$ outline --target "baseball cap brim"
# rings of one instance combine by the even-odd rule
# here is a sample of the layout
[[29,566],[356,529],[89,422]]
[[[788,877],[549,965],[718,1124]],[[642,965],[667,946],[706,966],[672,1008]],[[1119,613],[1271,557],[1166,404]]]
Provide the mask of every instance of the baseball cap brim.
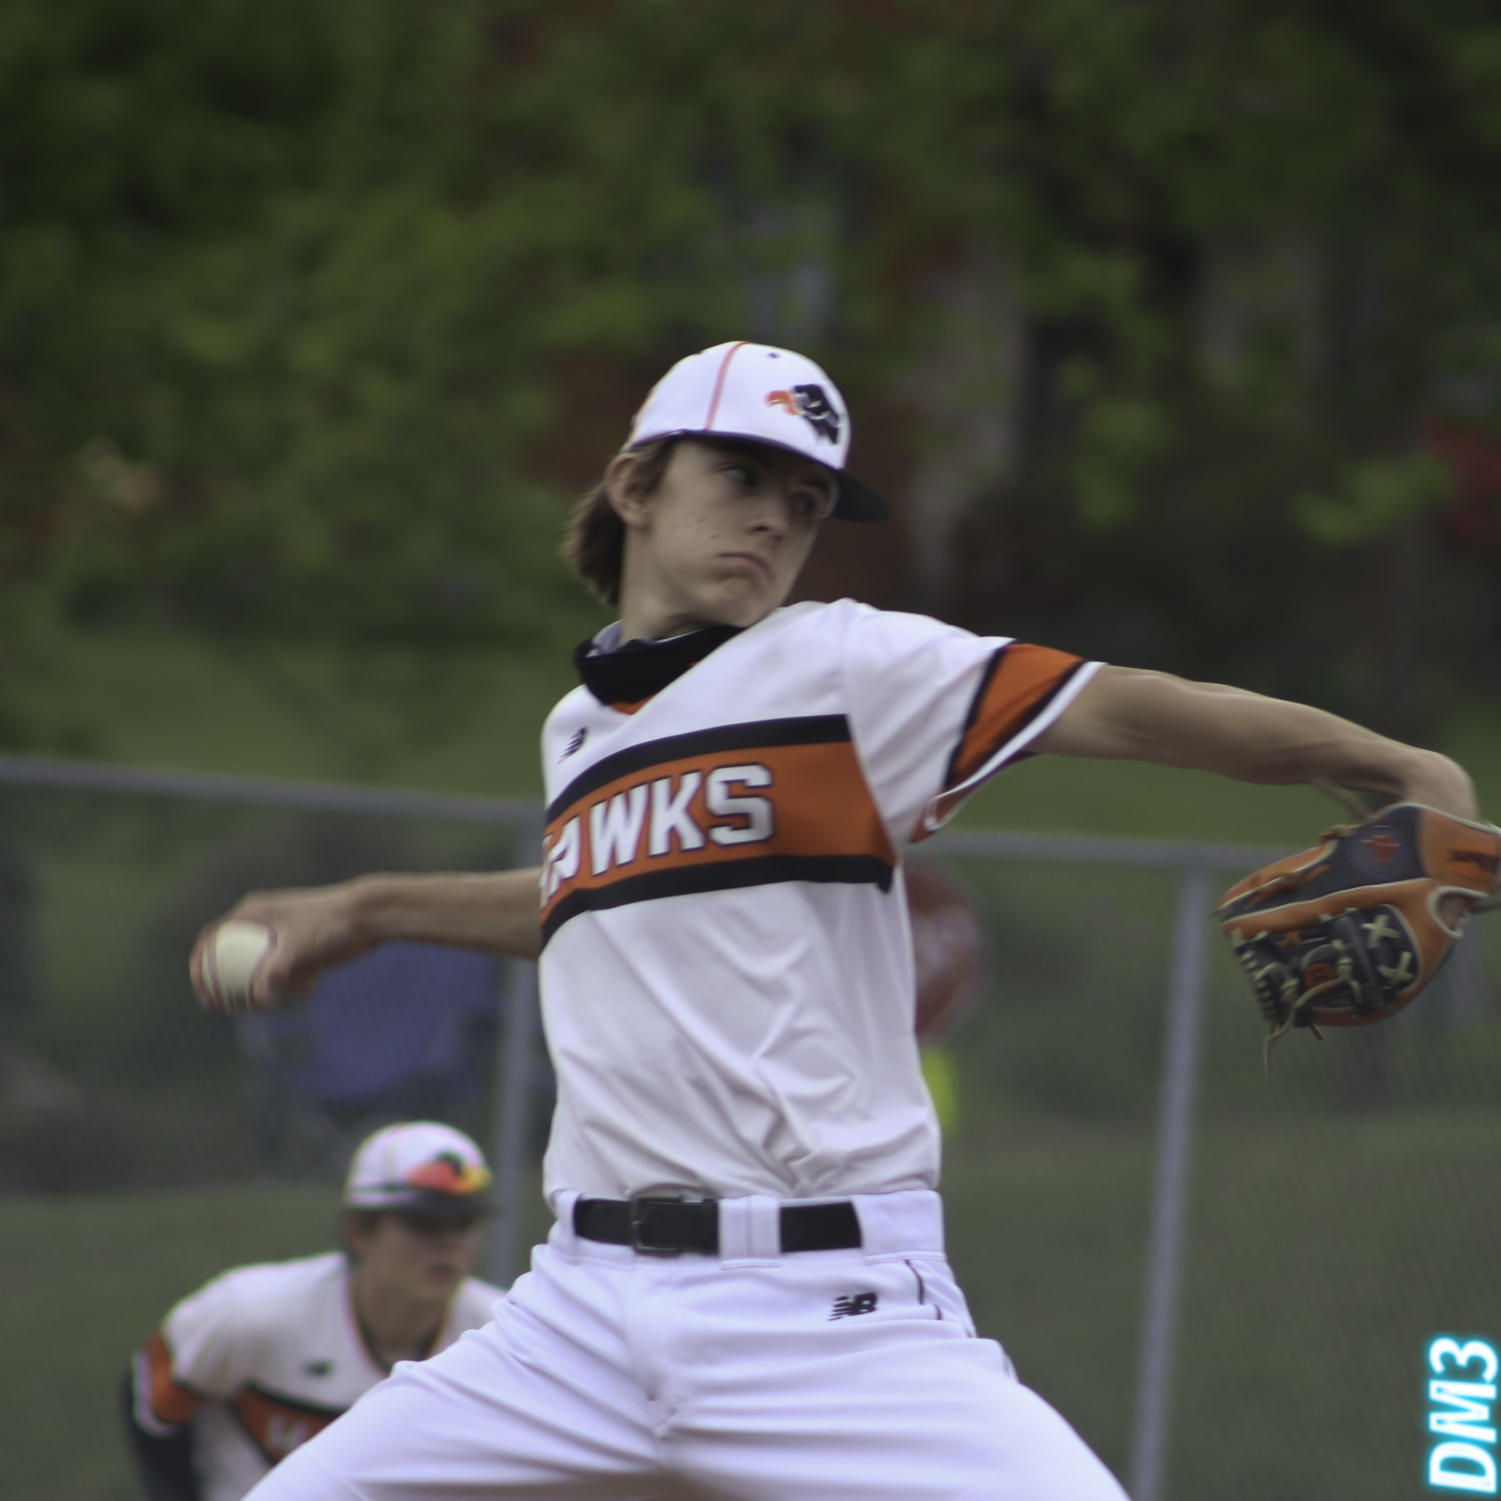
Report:
[[414,1191],[404,1186],[388,1191],[372,1190],[345,1197],[345,1208],[370,1211],[406,1211],[423,1213],[482,1214],[493,1213],[497,1207],[491,1194],[483,1191],[469,1194],[446,1193],[439,1191]]
[[843,520],[858,522],[872,522],[887,519],[890,513],[885,501],[867,486],[847,474],[839,472],[837,476],[839,486],[838,497],[832,515]]
[[410,1197],[386,1207],[400,1211],[425,1214],[486,1215],[495,1212],[497,1205],[487,1193],[465,1197],[439,1193],[430,1193]]
[[[844,471],[814,459],[831,475],[836,485],[836,503],[830,515],[837,519],[856,522],[872,522],[887,519],[891,513],[884,500],[874,491]],[[721,440],[726,442],[773,448],[804,458],[809,457],[805,451],[792,445],[780,443],[759,434],[696,429],[680,429],[671,432],[657,433],[629,445],[626,452],[650,443],[688,438],[712,443]]]

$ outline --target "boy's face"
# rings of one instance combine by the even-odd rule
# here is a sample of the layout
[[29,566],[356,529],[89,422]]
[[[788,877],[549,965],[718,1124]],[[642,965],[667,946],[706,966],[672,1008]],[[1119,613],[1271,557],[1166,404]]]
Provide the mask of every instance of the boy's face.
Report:
[[637,496],[624,484],[633,456],[621,454],[611,466],[611,495],[628,530],[620,609],[629,635],[661,637],[708,624],[751,626],[784,602],[810,552],[819,527],[836,502],[836,481],[831,471],[807,458],[765,445],[685,439],[676,444],[655,494]]
[[483,1237],[483,1222],[478,1215],[386,1211],[365,1219],[354,1215],[346,1231],[347,1243],[355,1259],[359,1283],[372,1298],[393,1297],[406,1302],[446,1301],[474,1268]]

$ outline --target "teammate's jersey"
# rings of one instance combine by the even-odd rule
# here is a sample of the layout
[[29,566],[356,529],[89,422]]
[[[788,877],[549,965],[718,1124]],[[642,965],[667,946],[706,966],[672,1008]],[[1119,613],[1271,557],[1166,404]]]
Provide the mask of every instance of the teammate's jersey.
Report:
[[559,1089],[545,1169],[546,1189],[620,1198],[643,1193],[811,1198],[936,1186],[940,1134],[918,1064],[911,943],[899,864],[904,847],[936,830],[978,784],[1014,760],[1067,706],[1097,666],[1056,650],[975,635],[923,618],[844,602],[790,606],[732,637],[641,704],[609,706],[579,687],[550,714],[541,741],[548,802],[541,894],[543,1016]]
[[[202,1501],[238,1501],[286,1454],[330,1423],[387,1374],[362,1340],[351,1306],[348,1262],[342,1253],[332,1252],[308,1258],[247,1266],[223,1273],[173,1307],[149,1345],[136,1356],[132,1420],[147,1434],[166,1435],[184,1423],[191,1423],[193,1461]],[[432,1353],[487,1322],[502,1289],[470,1277],[458,1288]]]

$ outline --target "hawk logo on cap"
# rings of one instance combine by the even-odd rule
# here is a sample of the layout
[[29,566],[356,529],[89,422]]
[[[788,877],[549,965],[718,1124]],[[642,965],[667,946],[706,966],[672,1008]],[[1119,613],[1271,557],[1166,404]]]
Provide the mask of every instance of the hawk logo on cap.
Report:
[[766,396],[766,405],[783,407],[789,414],[800,416],[809,422],[817,436],[831,443],[839,441],[840,415],[830,402],[821,385],[810,383],[797,385],[788,390],[774,390]]

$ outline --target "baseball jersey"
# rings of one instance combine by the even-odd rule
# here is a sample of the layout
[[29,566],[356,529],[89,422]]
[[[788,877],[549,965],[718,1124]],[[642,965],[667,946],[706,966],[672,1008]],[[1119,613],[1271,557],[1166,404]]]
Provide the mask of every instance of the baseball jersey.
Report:
[[935,832],[981,782],[1019,758],[1075,697],[1097,666],[1065,653],[845,601],[787,606],[727,640],[641,703],[607,704],[581,686],[550,714],[541,737],[548,802],[541,883],[541,986],[544,1026],[559,1083],[544,1172],[546,1189],[618,1198],[641,1194],[817,1198],[937,1186],[940,1133],[922,1076],[913,1025],[914,967],[899,860],[906,846]]
[[[135,1358],[132,1420],[145,1433],[165,1437],[185,1423],[191,1424],[193,1465],[203,1501],[239,1501],[283,1456],[329,1424],[386,1375],[364,1344],[352,1309],[348,1260],[338,1251],[295,1260],[246,1266],[225,1272],[176,1305],[148,1345]],[[463,1331],[486,1324],[502,1289],[470,1277],[459,1285],[433,1351],[451,1344]]]

